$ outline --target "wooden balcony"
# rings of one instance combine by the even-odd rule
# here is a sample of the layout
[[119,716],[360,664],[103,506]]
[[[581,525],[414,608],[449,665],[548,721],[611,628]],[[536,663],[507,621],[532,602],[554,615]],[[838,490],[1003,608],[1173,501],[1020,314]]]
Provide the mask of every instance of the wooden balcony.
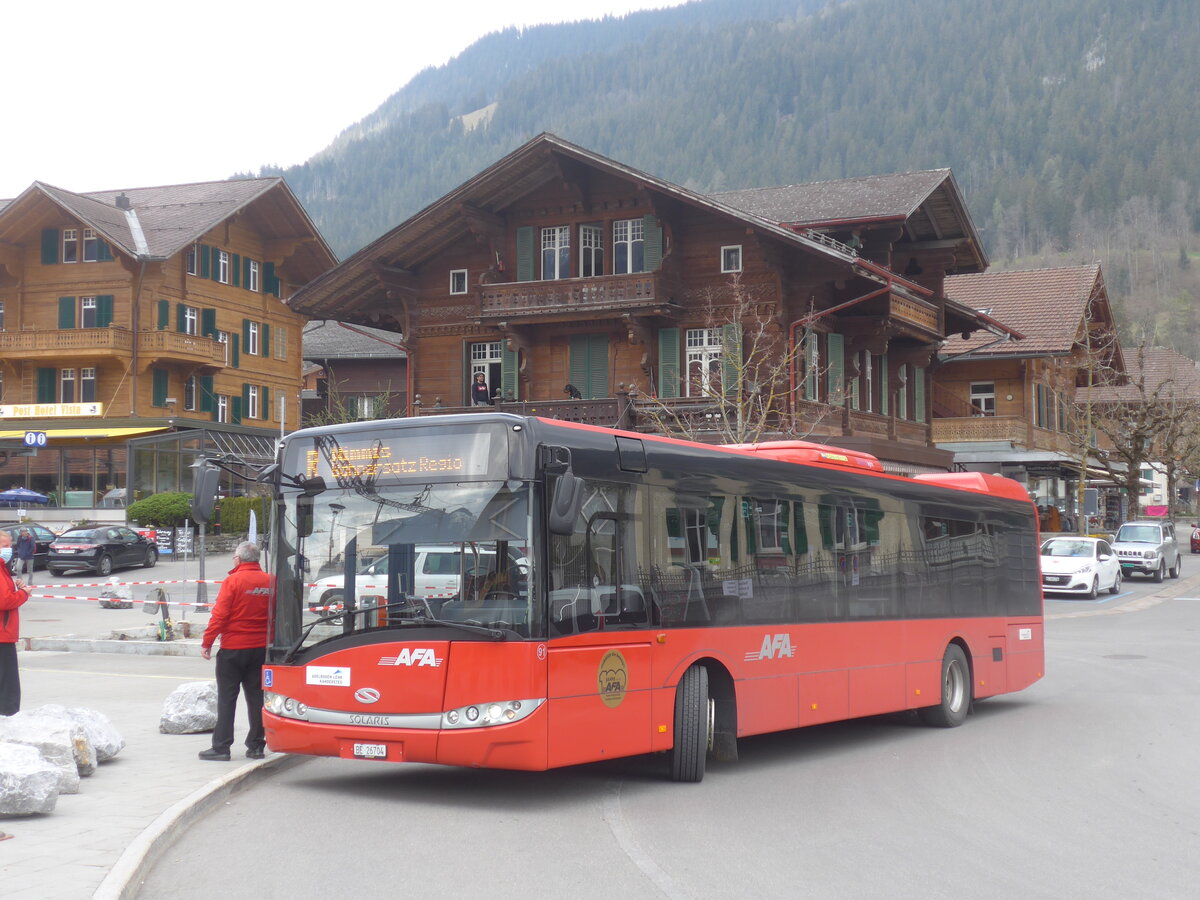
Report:
[[139,363],[143,368],[155,362],[173,362],[197,365],[204,367],[220,368],[226,366],[226,346],[210,338],[164,330],[142,331],[138,336]]
[[628,400],[612,398],[591,400],[557,400],[514,402],[500,402],[493,406],[443,406],[435,405],[414,407],[413,415],[436,415],[493,412],[504,412],[525,416],[535,416],[603,427],[618,427],[621,406]]
[[554,317],[577,318],[582,315],[615,314],[642,311],[667,304],[662,285],[662,274],[657,272],[596,277],[483,285],[479,290],[480,318],[484,320],[514,320],[524,318],[543,320]]
[[132,349],[132,335],[127,329],[112,326],[104,328],[37,330],[24,330],[13,332],[0,332],[0,353],[10,359],[62,359],[64,355],[73,360],[130,354]]
[[1069,434],[1037,427],[1024,418],[1016,416],[935,417],[932,422],[933,439],[936,444],[959,443],[1011,443],[1015,449],[1040,450],[1074,453],[1078,452],[1078,448],[1074,447]]

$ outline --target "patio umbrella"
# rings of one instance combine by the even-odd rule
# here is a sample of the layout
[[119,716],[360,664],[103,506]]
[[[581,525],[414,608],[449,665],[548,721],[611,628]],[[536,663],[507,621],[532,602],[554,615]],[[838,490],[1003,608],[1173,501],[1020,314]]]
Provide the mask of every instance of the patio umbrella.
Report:
[[47,504],[49,499],[46,495],[22,487],[16,487],[0,492],[0,503],[17,504]]

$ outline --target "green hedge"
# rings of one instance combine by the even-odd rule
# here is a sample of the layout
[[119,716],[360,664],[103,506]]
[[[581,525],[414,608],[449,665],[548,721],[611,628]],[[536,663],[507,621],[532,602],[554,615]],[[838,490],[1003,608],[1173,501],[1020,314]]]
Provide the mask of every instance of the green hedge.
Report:
[[265,509],[266,511],[265,497],[242,497],[228,497],[220,500],[220,526],[223,534],[241,534],[247,531],[249,524],[249,516],[251,509],[255,510],[257,518],[257,524],[260,532],[264,531],[266,526]]
[[127,520],[145,525],[157,527],[176,527],[190,520],[192,494],[180,492],[165,492],[153,495],[130,505],[126,510]]

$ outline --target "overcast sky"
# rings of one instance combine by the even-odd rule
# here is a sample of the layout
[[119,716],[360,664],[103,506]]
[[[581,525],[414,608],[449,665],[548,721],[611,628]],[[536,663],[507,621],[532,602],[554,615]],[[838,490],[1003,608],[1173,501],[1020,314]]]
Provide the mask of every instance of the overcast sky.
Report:
[[79,192],[221,179],[268,164],[284,166],[302,162],[329,144],[341,130],[365,116],[425,67],[441,65],[482,36],[496,30],[677,5],[683,0],[600,0],[586,5],[552,0],[398,0],[340,0],[323,4],[276,0],[206,0],[202,3],[175,3],[164,0],[119,0],[105,5],[94,0],[8,0],[3,13],[4,36],[0,59],[0,95],[4,98],[0,131],[0,198],[14,198],[36,180]]

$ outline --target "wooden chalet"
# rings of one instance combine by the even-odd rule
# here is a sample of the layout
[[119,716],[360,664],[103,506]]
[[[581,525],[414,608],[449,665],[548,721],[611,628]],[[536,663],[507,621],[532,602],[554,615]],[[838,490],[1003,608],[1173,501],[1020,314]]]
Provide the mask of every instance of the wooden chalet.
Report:
[[408,408],[406,353],[397,341],[400,336],[394,332],[328,320],[313,320],[304,325],[303,336],[304,383],[301,398],[303,407],[301,420],[304,425],[405,415]]
[[[5,449],[1,478],[49,495],[55,505],[93,508],[120,497],[130,501],[163,490],[190,489],[189,463],[196,452],[269,461],[274,435],[299,421],[301,318],[282,301],[297,287],[333,267],[336,259],[282,178],[266,178],[79,193],[36,182],[14,200],[0,202],[0,437]],[[25,457],[17,453],[28,431],[44,434],[46,443]]]
[[[659,179],[543,133],[302,288],[290,301],[296,312],[397,331],[409,356],[409,393],[419,414],[470,410],[470,385],[479,372],[497,401],[510,410],[634,429],[653,430],[665,406],[702,425],[717,400],[702,386],[719,377],[730,392],[731,363],[750,355],[744,343],[751,332],[770,342],[780,366],[770,376],[783,382],[774,437],[804,437],[876,454],[894,471],[946,470],[952,455],[933,446],[929,422],[930,362],[946,334],[1001,328],[974,310],[945,298],[941,286],[946,272],[979,272],[987,262],[949,171],[821,185],[813,194],[794,187],[706,196]],[[816,216],[802,208],[822,197]],[[743,376],[741,388],[764,390]]]

